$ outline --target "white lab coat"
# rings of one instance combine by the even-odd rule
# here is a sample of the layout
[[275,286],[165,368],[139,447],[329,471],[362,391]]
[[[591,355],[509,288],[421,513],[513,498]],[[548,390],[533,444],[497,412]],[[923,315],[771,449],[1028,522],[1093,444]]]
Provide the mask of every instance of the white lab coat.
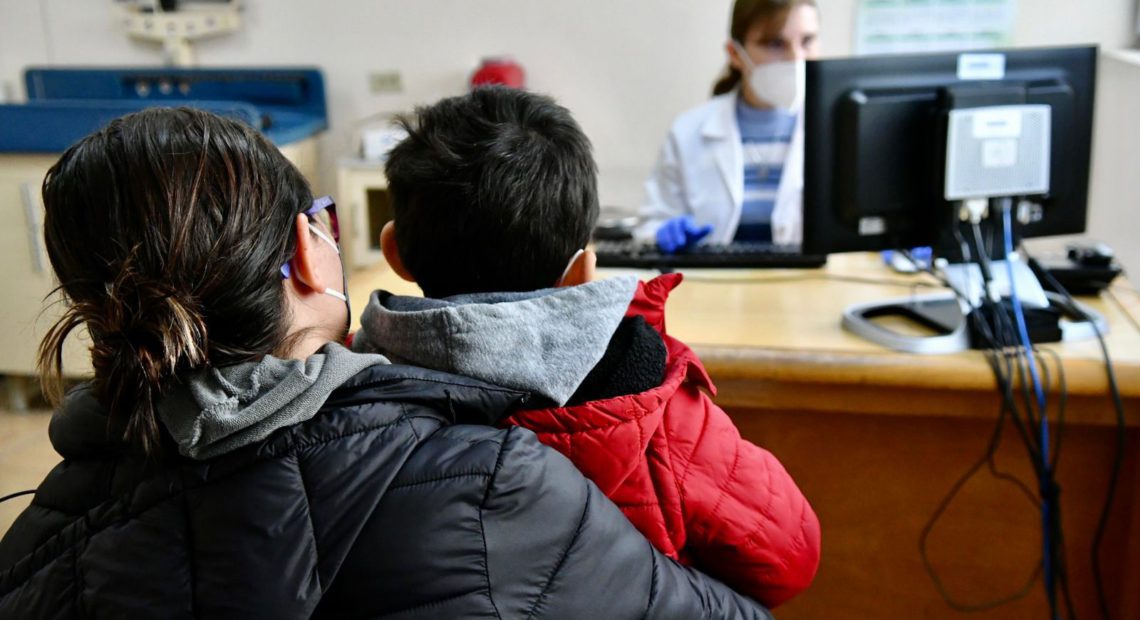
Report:
[[[646,200],[639,213],[642,220],[634,234],[640,240],[653,240],[658,227],[668,219],[681,215],[692,215],[698,225],[711,224],[714,230],[704,241],[711,243],[730,243],[734,237],[741,217],[744,190],[742,141],[735,111],[738,93],[734,91],[713,98],[705,104],[682,114],[673,124],[655,167],[646,184]],[[800,244],[802,236],[803,142],[803,114],[800,110],[785,163],[772,217],[773,242],[780,244]]]

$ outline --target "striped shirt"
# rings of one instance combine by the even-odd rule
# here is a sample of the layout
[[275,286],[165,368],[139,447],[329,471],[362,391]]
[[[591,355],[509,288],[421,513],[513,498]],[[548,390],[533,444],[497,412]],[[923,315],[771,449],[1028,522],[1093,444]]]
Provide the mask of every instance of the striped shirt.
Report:
[[783,169],[796,123],[796,115],[790,111],[775,109],[756,109],[738,98],[736,109],[736,116],[742,139],[744,178],[743,202],[740,222],[734,239],[740,241],[772,241],[771,221]]

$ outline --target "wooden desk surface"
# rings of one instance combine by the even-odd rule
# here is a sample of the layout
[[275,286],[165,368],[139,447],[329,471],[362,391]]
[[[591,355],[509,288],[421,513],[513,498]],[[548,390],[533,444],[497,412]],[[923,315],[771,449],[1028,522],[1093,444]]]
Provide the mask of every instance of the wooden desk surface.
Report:
[[[897,274],[885,268],[875,254],[832,255],[826,268],[811,270],[691,270],[670,298],[667,316],[668,330],[697,351],[719,388],[718,401],[727,406],[829,410],[839,403],[848,411],[907,414],[992,417],[993,407],[978,407],[977,399],[992,400],[995,391],[993,375],[981,352],[968,352],[946,355],[912,355],[893,352],[848,333],[840,327],[841,312],[847,305],[935,292],[930,276]],[[1123,284],[1111,296],[1082,300],[1105,315],[1111,328],[1106,338],[1120,389],[1128,404],[1128,424],[1140,425],[1140,332],[1134,319],[1140,316],[1140,294]],[[1109,387],[1098,342],[1092,341],[1044,345],[1061,356],[1069,394],[1074,398],[1070,420],[1096,424],[1112,424],[1112,415],[1103,405]],[[382,287],[400,294],[420,294],[417,287],[399,279],[382,264],[354,273],[348,284],[354,303],[363,304],[370,290]],[[646,271],[602,270],[601,277],[627,273],[647,279],[655,274]]]

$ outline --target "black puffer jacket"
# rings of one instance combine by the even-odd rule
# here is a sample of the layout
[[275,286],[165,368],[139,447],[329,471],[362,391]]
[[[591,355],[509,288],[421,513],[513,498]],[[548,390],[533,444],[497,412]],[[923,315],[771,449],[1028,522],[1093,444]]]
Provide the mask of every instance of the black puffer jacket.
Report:
[[51,440],[65,459],[43,482],[33,502],[0,543],[0,618],[122,617],[127,618],[527,618],[769,618],[766,611],[715,581],[673,563],[657,553],[612,504],[561,455],[542,446],[528,430],[488,427],[521,399],[520,394],[449,375],[402,366],[374,366],[336,390],[315,419],[278,431],[265,441],[203,463],[172,456],[162,464],[145,466],[120,445],[106,441],[106,416],[90,395],[73,396],[52,422]]

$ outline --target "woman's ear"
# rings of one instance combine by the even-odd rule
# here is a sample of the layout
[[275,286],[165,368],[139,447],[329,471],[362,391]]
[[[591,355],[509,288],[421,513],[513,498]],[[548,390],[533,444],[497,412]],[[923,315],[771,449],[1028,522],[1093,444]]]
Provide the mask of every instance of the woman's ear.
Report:
[[415,279],[405,267],[400,256],[396,239],[395,230],[395,221],[389,221],[383,227],[380,234],[380,239],[381,251],[387,263],[399,277],[409,282],[415,283]]
[[725,42],[725,48],[728,59],[728,62],[731,67],[742,73],[746,70],[741,59],[739,50],[735,41],[730,39]]
[[596,266],[597,258],[596,253],[591,250],[587,249],[577,255],[568,266],[565,274],[560,281],[556,285],[556,287],[567,287],[585,284],[594,280],[596,275]]
[[309,231],[309,222],[306,214],[298,214],[295,220],[294,233],[296,237],[296,252],[291,262],[292,279],[315,291],[325,291],[326,284],[321,276],[320,271],[317,267],[318,255],[313,238]]

